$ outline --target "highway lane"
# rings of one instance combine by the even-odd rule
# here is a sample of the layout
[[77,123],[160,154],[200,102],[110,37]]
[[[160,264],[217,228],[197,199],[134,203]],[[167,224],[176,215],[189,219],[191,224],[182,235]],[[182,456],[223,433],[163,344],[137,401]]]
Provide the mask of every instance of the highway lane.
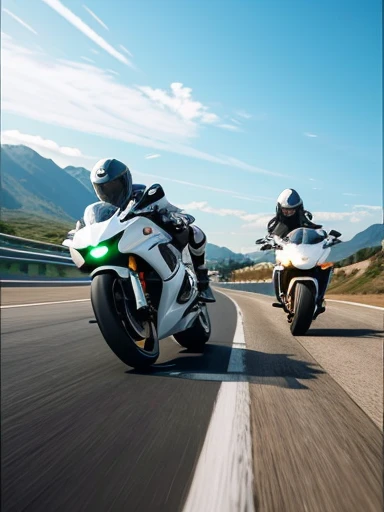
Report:
[[[187,354],[171,340],[165,340],[159,367],[153,375],[140,375],[125,368],[104,343],[96,325],[87,323],[92,316],[89,302],[2,310],[2,340],[3,406],[2,410],[3,468],[3,510],[116,510],[181,511],[208,425],[221,380],[233,378],[226,373],[236,319],[234,307],[222,293],[216,293],[217,304],[210,306],[214,328],[213,342],[205,356]],[[271,298],[253,294],[224,290],[242,309],[247,347],[244,353],[247,372],[237,378],[250,382],[255,510],[271,511],[382,511],[382,436],[378,427],[382,413],[382,381],[380,368],[381,312],[329,302],[328,311],[316,321],[306,337],[292,337],[282,311],[271,308]],[[70,289],[50,290],[48,296],[43,289],[22,293],[23,300],[29,302],[70,298]],[[8,290],[2,297],[2,304],[18,299]],[[81,288],[76,291],[76,298],[87,297],[87,291]]]
[[[66,511],[89,510],[172,511],[181,510],[189,488],[195,464],[203,443],[220,383],[173,379],[158,374],[140,375],[128,368],[115,357],[103,340],[96,325],[87,323],[93,318],[90,301],[57,305],[2,309],[2,502],[4,511]],[[174,370],[190,372],[198,371],[224,373],[227,368],[236,320],[235,306],[226,298],[218,297],[218,302],[210,307],[213,325],[212,341],[204,357],[198,354],[189,354],[171,339],[164,340],[157,368],[159,372]],[[29,290],[25,295],[25,300],[31,299]]]
[[329,302],[327,312],[316,320],[307,336],[294,338],[281,310],[271,307],[272,298],[256,294],[224,290],[226,294],[235,299],[243,313],[247,348],[246,363],[250,383],[255,501],[259,510],[359,512],[364,511],[381,511],[383,506],[382,481],[383,473],[381,420],[383,415],[383,379],[382,358],[383,311]]

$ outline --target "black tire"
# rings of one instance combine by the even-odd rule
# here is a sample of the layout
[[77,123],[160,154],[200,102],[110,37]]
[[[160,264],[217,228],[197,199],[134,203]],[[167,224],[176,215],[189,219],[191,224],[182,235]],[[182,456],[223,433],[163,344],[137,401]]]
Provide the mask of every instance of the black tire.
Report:
[[202,303],[200,306],[201,310],[194,323],[189,329],[175,334],[173,336],[178,343],[187,349],[202,352],[204,349],[205,345],[209,339],[211,334],[211,322],[206,304]]
[[[121,299],[122,292],[130,289],[130,282],[122,279],[114,273],[96,274],[91,284],[91,302],[98,325],[105,340],[117,357],[126,364],[134,368],[143,369],[155,363],[159,355],[159,344],[155,326],[152,321],[142,321],[136,320],[133,314],[133,296],[128,300]],[[137,344],[142,337],[145,346],[142,348]]]
[[296,336],[304,335],[311,325],[315,309],[315,289],[312,283],[304,282],[296,284],[294,292],[294,316],[290,328],[292,334]]

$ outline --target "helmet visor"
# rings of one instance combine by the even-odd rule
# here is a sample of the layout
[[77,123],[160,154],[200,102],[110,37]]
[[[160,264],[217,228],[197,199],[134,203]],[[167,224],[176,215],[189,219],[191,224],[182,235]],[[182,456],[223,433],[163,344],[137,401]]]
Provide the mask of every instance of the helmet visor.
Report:
[[119,208],[123,207],[127,200],[128,189],[127,184],[127,178],[125,174],[113,180],[105,183],[99,183],[101,184],[94,183],[94,188],[97,195],[100,200],[107,202]]
[[281,210],[283,215],[287,217],[289,217],[293,216],[296,212],[296,208],[282,208]]

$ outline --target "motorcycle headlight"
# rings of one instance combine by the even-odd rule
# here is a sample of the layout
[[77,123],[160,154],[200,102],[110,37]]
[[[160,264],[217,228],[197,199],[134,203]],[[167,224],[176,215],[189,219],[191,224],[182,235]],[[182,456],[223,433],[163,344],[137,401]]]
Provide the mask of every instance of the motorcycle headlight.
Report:
[[104,245],[100,245],[102,246],[97,246],[91,249],[89,253],[92,258],[98,259],[104,257],[108,252],[108,247]]
[[288,258],[280,258],[280,261],[279,262],[282,266],[287,267],[287,268],[292,266],[292,263],[290,259]]

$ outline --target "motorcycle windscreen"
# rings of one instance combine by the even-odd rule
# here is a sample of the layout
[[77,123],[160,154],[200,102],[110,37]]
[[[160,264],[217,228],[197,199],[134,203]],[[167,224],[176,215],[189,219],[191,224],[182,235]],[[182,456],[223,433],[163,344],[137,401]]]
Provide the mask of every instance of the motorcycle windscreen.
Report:
[[98,202],[90,205],[85,209],[84,214],[84,221],[85,225],[90,225],[108,220],[114,215],[118,208],[108,203],[102,202]]
[[313,245],[321,242],[326,239],[327,235],[325,231],[322,229],[298,228],[289,233],[288,238],[291,243],[298,245],[302,244],[309,245]]

